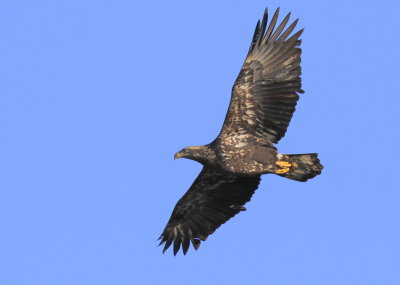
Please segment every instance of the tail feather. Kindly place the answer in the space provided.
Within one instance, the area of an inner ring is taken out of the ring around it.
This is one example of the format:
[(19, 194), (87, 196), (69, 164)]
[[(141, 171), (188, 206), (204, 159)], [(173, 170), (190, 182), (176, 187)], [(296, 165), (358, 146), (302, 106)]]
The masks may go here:
[(318, 153), (311, 153), (309, 154), (283, 154), (279, 160), (285, 161), (289, 162), (292, 166), (290, 167), (288, 172), (283, 174), (278, 174), (281, 176), (290, 179), (298, 181), (304, 182), (320, 174), (323, 167), (318, 158)]

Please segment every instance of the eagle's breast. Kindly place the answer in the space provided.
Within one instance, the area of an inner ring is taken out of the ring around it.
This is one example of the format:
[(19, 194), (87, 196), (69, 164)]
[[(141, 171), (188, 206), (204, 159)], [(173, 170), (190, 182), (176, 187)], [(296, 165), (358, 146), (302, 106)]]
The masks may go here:
[(251, 174), (265, 172), (265, 164), (261, 160), (256, 160), (255, 154), (262, 152), (266, 154), (271, 151), (275, 154), (275, 150), (270, 142), (262, 140), (252, 135), (247, 133), (243, 130), (240, 129), (236, 131), (230, 132), (230, 136), (222, 136), (216, 145), (218, 160), (218, 166), (228, 172), (244, 174)]

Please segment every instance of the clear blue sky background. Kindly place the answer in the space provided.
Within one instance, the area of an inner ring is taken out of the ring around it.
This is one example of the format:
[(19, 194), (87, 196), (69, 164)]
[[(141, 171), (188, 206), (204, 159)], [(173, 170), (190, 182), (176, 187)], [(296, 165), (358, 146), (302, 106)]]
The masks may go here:
[[(400, 4), (395, 1), (149, 1), (1, 1), (0, 8), (0, 245), (0, 285), (93, 284), (341, 284), (400, 284), (400, 244), (399, 125), (400, 121), (399, 66), (400, 25), (398, 20)], [(306, 27), (303, 36), (303, 86), (305, 90), (286, 136), (278, 146), (283, 153), (318, 152), (325, 167), (323, 175), (306, 183), (299, 183), (274, 176), (264, 176), (261, 186), (247, 206), (248, 210), (224, 225), (201, 246), (199, 251), (173, 257), (171, 250), (163, 255), (156, 242), (176, 202), (191, 184), (201, 168), (196, 162), (185, 160), (173, 161), (173, 154), (184, 146), (209, 143), (216, 136), (222, 124), (230, 97), (230, 90), (245, 57), (255, 25), (267, 5), (272, 11), (280, 5), (282, 14), (292, 11), (293, 19), (300, 18), (299, 27)]]

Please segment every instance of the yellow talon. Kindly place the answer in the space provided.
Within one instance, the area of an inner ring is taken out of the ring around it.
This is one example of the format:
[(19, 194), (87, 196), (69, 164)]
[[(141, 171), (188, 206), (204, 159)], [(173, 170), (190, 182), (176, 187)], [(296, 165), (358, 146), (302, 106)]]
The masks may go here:
[(281, 169), (276, 170), (276, 172), (274, 173), (279, 174), (284, 174), (288, 172), (289, 172), (289, 168), (285, 168)]
[(276, 164), (280, 167), (283, 168), (287, 168), (292, 166), (292, 164), (288, 162), (284, 161), (278, 161), (274, 163)]

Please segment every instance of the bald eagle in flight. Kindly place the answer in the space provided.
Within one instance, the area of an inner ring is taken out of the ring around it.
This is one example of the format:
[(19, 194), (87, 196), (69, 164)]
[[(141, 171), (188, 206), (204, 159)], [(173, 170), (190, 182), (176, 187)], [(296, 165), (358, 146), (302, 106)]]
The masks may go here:
[(272, 173), (290, 179), (303, 182), (320, 174), (323, 167), (320, 163), (316, 153), (304, 154), (280, 154), (274, 145), (284, 136), (295, 109), (300, 93), (305, 93), (301, 88), (300, 48), (302, 29), (291, 35), (299, 19), (297, 19), (285, 29), (290, 17), (290, 12), (275, 29), (279, 12), (278, 7), (267, 28), (268, 13), (266, 9), (262, 21), (258, 21), (246, 59), (232, 89), (231, 100), (222, 129), (216, 139), (209, 144), (200, 146), (189, 146), (176, 153), (175, 158), (185, 158), (197, 161), (203, 165), (203, 169), (190, 188), (177, 203), (169, 220), (160, 238), (160, 245), (165, 244), (163, 253), (172, 245), (175, 256), (181, 247), (185, 255), (191, 243), (197, 251), (201, 243), (221, 225), (240, 212), (245, 210), (244, 204), (249, 201), (259, 185), (262, 174)]

